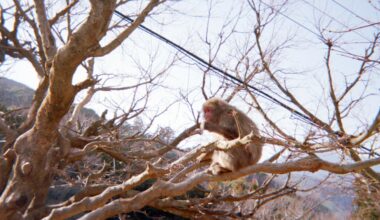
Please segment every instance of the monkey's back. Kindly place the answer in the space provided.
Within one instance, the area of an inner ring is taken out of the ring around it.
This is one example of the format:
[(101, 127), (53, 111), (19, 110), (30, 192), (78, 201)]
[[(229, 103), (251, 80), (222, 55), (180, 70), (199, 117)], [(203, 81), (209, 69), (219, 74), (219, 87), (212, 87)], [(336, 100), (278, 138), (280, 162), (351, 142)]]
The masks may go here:
[[(235, 171), (244, 167), (252, 165), (257, 163), (261, 157), (263, 144), (261, 140), (256, 140), (245, 146), (241, 147), (234, 148), (226, 152), (224, 151), (216, 151), (213, 155), (213, 159), (218, 160), (222, 167), (224, 167), (232, 171)], [(236, 120), (232, 114), (227, 114), (223, 116), (226, 122), (229, 123), (233, 122), (235, 131), (240, 125), (241, 132), (240, 136), (244, 137), (252, 132), (256, 135), (260, 137), (260, 133), (255, 123), (245, 114), (234, 106), (229, 105), (232, 111), (236, 111)], [(241, 123), (238, 126), (237, 123)]]
[[(230, 140), (248, 135), (252, 132), (256, 135), (260, 135), (259, 131), (256, 125), (248, 116), (238, 109), (222, 100), (214, 98), (207, 101), (204, 105), (204, 107), (209, 106), (214, 106), (218, 111), (215, 112), (216, 122), (222, 130), (222, 132), (215, 131), (227, 139)], [(244, 167), (255, 164), (258, 162), (261, 156), (263, 143), (259, 140), (256, 140), (251, 143), (241, 147), (237, 147), (227, 151), (221, 151), (217, 150), (213, 152), (212, 159), (212, 165), (209, 167), (218, 167), (217, 164), (224, 169), (232, 171), (236, 171)]]

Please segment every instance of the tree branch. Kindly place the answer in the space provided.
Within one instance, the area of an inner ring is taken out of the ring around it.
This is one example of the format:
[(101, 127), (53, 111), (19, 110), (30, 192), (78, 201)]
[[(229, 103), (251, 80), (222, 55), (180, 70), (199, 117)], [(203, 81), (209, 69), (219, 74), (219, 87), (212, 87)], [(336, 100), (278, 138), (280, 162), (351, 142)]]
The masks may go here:
[(380, 109), (379, 109), (374, 121), (373, 121), (372, 125), (368, 128), (368, 130), (364, 132), (360, 135), (356, 137), (350, 139), (350, 143), (355, 146), (357, 146), (364, 142), (366, 140), (373, 135), (380, 132)]
[(66, 14), (69, 10), (79, 2), (79, 0), (74, 0), (63, 9), (57, 13), (56, 14), (53, 18), (50, 19), (48, 23), (49, 23), (49, 26), (51, 26), (57, 22), (59, 18)]
[(343, 174), (351, 172), (356, 172), (364, 168), (380, 164), (380, 158), (370, 160), (356, 163), (343, 165), (324, 161), (314, 156), (310, 156), (296, 161), (276, 164), (268, 163), (257, 164), (243, 169), (233, 173), (228, 173), (218, 176), (213, 176), (203, 172), (196, 174), (182, 182), (177, 183), (158, 181), (150, 188), (131, 198), (115, 200), (93, 211), (88, 213), (80, 218), (82, 220), (87, 220), (97, 218), (101, 218), (101, 219), (116, 215), (123, 212), (128, 212), (141, 209), (143, 207), (156, 199), (163, 197), (171, 197), (181, 195), (194, 187), (198, 184), (205, 181), (219, 181), (232, 180), (249, 174), (262, 172), (278, 174), (287, 173), (295, 171), (306, 171), (315, 172), (319, 170), (325, 170), (334, 173)]
[(92, 54), (92, 56), (97, 57), (103, 56), (109, 53), (119, 46), (126, 38), (128, 38), (131, 33), (141, 24), (142, 24), (147, 16), (155, 7), (163, 2), (165, 2), (161, 0), (150, 0), (149, 4), (148, 4), (135, 20), (131, 25), (106, 46), (99, 48), (96, 49)]
[(44, 0), (35, 0), (35, 9), (36, 11), (38, 24), (41, 35), (42, 42), (45, 55), (46, 58), (48, 62), (52, 60), (53, 56), (57, 53), (57, 49), (53, 35), (51, 31), (51, 28), (48, 21), (45, 8)]
[(332, 49), (333, 43), (331, 40), (327, 40), (326, 44), (328, 47), (327, 55), (326, 60), (325, 59), (326, 64), (328, 79), (330, 90), (330, 96), (335, 110), (335, 114), (337, 122), (339, 127), (342, 132), (345, 132), (342, 120), (341, 113), (339, 107), (339, 102), (336, 96), (335, 90), (334, 90), (332, 74), (330, 66), (331, 51)]
[(86, 198), (78, 202), (73, 203), (69, 206), (56, 209), (53, 209), (49, 216), (45, 217), (44, 220), (51, 219), (59, 220), (62, 219), (66, 219), (75, 215), (89, 210), (93, 210), (103, 206), (105, 204), (113, 197), (121, 194), (139, 185), (145, 181), (151, 178), (157, 177), (162, 175), (164, 171), (155, 168), (148, 164), (147, 169), (140, 174), (131, 178), (123, 183), (119, 185), (109, 187), (99, 195), (90, 198)]

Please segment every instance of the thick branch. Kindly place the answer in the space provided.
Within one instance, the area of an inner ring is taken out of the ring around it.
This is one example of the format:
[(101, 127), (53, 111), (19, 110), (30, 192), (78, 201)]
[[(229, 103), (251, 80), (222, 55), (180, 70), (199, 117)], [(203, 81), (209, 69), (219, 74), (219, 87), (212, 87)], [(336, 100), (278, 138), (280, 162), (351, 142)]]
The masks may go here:
[(43, 0), (36, 0), (36, 10), (38, 14), (40, 29), (48, 59), (52, 58), (51, 67), (49, 67), (49, 87), (48, 92), (37, 112), (36, 119), (33, 127), (19, 137), (14, 144), (14, 148), (17, 153), (17, 158), (13, 169), (14, 173), (9, 183), (6, 187), (0, 198), (0, 216), (7, 219), (15, 219), (21, 214), (27, 216), (37, 208), (44, 206), (44, 201), (46, 197), (48, 188), (52, 180), (54, 170), (62, 158), (65, 158), (69, 151), (70, 145), (69, 140), (63, 137), (58, 130), (59, 124), (62, 118), (69, 110), (77, 92), (72, 84), (72, 78), (77, 68), (88, 56), (90, 48), (94, 48), (105, 35), (117, 0), (91, 0), (91, 10), (88, 17), (71, 37), (68, 42), (56, 54), (53, 39), (49, 39), (50, 28), (45, 15), (45, 8)]
[[(66, 219), (75, 215), (89, 210), (93, 210), (97, 208), (101, 207), (106, 203), (113, 197), (121, 194), (135, 187), (142, 183), (148, 179), (158, 176), (163, 175), (162, 170), (155, 169), (153, 166), (148, 165), (147, 169), (139, 175), (133, 177), (121, 184), (116, 186), (109, 187), (99, 195), (90, 198), (86, 198), (69, 206), (53, 210), (50, 215), (43, 219), (51, 219), (57, 220), (62, 219)], [(104, 219), (102, 218), (94, 218), (97, 219)]]
[[(364, 173), (362, 174), (368, 178), (373, 179), (374, 179), (379, 182), (380, 182), (380, 174), (379, 174), (372, 169), (371, 167), (368, 167), (364, 169), (362, 173)], [(356, 162), (362, 162), (362, 160), (358, 154), (352, 149), (349, 150), (351, 158)]]
[(178, 183), (174, 183), (161, 181), (157, 181), (151, 188), (131, 198), (115, 200), (79, 218), (83, 220), (98, 218), (103, 219), (124, 212), (129, 212), (134, 210), (138, 210), (156, 199), (163, 197), (177, 196), (183, 194), (194, 187), (198, 184), (204, 181), (222, 181), (235, 179), (245, 175), (260, 172), (264, 172), (278, 174), (287, 173), (295, 171), (307, 171), (314, 172), (320, 170), (325, 170), (334, 173), (342, 174), (352, 172), (356, 172), (361, 169), (375, 165), (380, 164), (380, 158), (352, 164), (342, 165), (324, 161), (316, 157), (311, 156), (292, 162), (274, 164), (270, 163), (257, 164), (246, 168), (234, 173), (228, 173), (218, 176), (214, 176), (201, 172), (182, 182)]
[[(77, 91), (72, 84), (72, 78), (77, 66), (87, 58), (89, 50), (97, 46), (99, 41), (106, 33), (115, 5), (115, 1), (99, 1), (93, 0), (91, 3), (91, 10), (88, 18), (77, 31), (73, 33), (68, 43), (59, 50), (54, 58), (51, 71), (49, 92), (38, 114), (35, 126), (47, 125), (56, 127), (61, 119), (68, 111), (72, 103)], [(50, 130), (54, 129), (48, 128)]]
[(37, 17), (39, 29), (41, 34), (43, 47), (45, 55), (48, 61), (51, 60), (56, 53), (57, 51), (54, 38), (48, 21), (46, 13), (44, 0), (35, 0), (35, 6)]

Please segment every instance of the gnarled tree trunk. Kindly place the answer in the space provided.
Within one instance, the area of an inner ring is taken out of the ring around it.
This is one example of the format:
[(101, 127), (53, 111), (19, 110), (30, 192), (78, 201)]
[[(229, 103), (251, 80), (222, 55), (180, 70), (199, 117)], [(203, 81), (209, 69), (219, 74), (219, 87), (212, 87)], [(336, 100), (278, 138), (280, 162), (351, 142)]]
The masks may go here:
[(42, 103), (37, 113), (35, 122), (32, 128), (18, 137), (14, 145), (14, 150), (16, 154), (16, 159), (13, 168), (13, 174), (12, 178), (6, 187), (0, 199), (0, 216), (7, 219), (15, 219), (23, 216), (29, 218), (40, 218), (43, 211), (44, 203), (52, 178), (55, 168), (64, 160), (68, 153), (69, 142), (63, 138), (59, 131), (59, 123), (64, 115), (68, 112), (76, 94), (82, 89), (87, 87), (93, 83), (92, 81), (86, 81), (77, 85), (72, 85), (72, 79), (78, 65), (86, 59), (92, 50), (98, 47), (99, 42), (106, 32), (115, 7), (116, 0), (91, 0), (91, 10), (87, 19), (83, 24), (70, 38), (67, 44), (58, 50), (54, 50), (54, 41), (51, 37), (50, 28), (45, 15), (43, 1), (36, 0), (35, 5), (38, 16), (38, 22), (43, 41), (45, 56), (49, 59), (45, 65), (49, 80), (49, 86), (47, 94)]

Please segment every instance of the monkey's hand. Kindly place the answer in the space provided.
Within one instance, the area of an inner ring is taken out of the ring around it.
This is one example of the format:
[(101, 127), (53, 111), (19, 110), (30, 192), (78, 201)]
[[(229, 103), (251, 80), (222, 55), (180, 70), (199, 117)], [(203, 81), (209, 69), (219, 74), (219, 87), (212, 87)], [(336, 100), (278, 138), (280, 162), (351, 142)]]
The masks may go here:
[(234, 139), (238, 137), (238, 131), (232, 127), (233, 128), (223, 127), (218, 124), (213, 123), (205, 122), (204, 127), (204, 129), (209, 131), (217, 133), (221, 135), (230, 140)]
[(190, 136), (197, 135), (202, 135), (203, 134), (203, 130), (204, 129), (200, 128), (198, 129), (197, 129), (191, 132)]
[(196, 159), (197, 162), (200, 162), (211, 161), (212, 154), (210, 153), (203, 153), (199, 155)]

